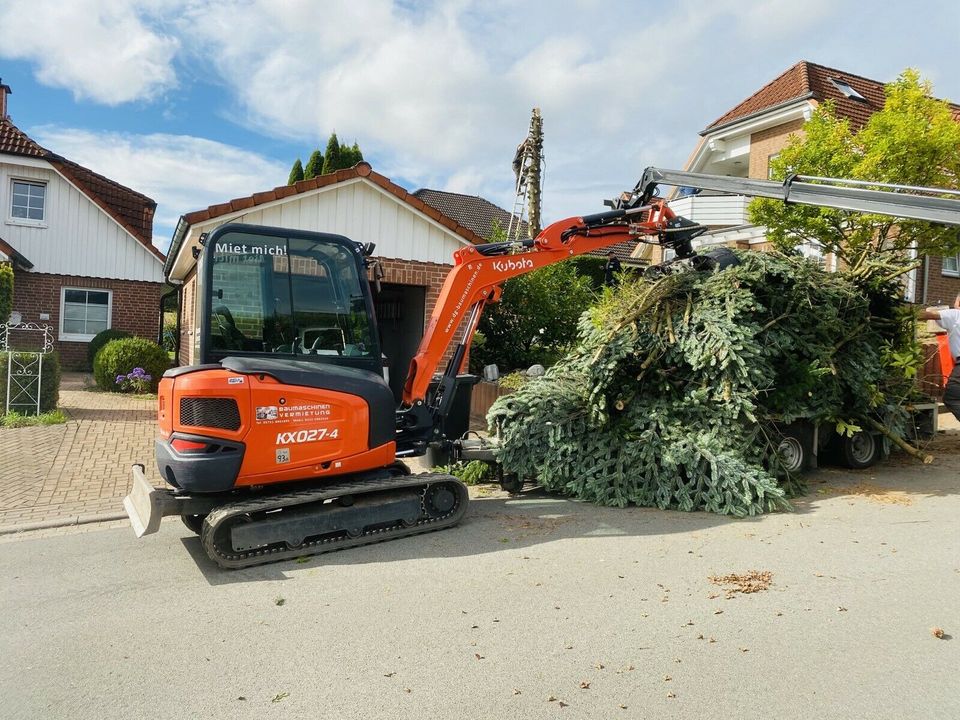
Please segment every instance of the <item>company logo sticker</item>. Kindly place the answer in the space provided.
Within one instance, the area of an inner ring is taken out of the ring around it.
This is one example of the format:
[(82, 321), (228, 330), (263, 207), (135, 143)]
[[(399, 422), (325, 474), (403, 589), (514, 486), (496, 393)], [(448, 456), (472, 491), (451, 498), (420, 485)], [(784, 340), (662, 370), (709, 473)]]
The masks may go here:
[(274, 421), (278, 419), (278, 410), (277, 406), (262, 406), (256, 408), (256, 419), (258, 422), (267, 421)]
[(260, 406), (256, 407), (255, 417), (258, 424), (286, 423), (300, 425), (319, 421), (330, 420), (332, 416), (332, 406), (328, 404), (283, 405), (282, 397), (279, 406)]
[(228, 380), (228, 384), (232, 385), (243, 384), (245, 379), (242, 377), (229, 377)]

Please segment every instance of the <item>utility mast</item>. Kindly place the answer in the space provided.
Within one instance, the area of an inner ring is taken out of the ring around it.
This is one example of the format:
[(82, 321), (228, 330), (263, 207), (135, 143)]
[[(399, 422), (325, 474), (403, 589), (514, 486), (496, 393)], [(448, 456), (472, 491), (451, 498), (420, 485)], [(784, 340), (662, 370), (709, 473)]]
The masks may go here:
[(543, 123), (540, 108), (533, 108), (528, 135), (518, 147), (512, 164), (516, 180), (516, 189), (515, 200), (510, 222), (507, 232), (508, 237), (515, 240), (519, 238), (524, 215), (528, 218), (528, 234), (530, 238), (535, 238), (541, 230), (541, 199), (543, 168)]

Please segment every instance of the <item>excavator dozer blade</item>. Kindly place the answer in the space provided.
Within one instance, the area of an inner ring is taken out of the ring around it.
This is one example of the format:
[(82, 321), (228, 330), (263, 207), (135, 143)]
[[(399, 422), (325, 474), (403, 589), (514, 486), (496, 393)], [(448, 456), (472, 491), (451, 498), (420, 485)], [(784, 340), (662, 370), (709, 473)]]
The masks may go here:
[(133, 481), (133, 486), (130, 493), (124, 498), (123, 504), (135, 533), (137, 537), (157, 532), (162, 518), (165, 514), (172, 514), (165, 511), (169, 494), (152, 486), (147, 480), (144, 473), (144, 466), (137, 464), (132, 467)]

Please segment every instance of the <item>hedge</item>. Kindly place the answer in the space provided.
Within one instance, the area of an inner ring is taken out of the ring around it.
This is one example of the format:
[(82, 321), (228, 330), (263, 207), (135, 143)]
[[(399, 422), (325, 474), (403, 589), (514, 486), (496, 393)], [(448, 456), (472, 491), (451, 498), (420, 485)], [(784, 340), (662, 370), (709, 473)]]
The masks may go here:
[(12, 311), (13, 302), (14, 276), (12, 265), (9, 263), (0, 263), (0, 323), (6, 323), (8, 320)]
[(118, 375), (126, 375), (139, 366), (151, 377), (151, 390), (155, 391), (163, 372), (171, 366), (167, 352), (154, 342), (143, 338), (125, 338), (110, 341), (95, 356), (93, 366), (94, 380), (101, 389), (118, 392), (120, 388), (115, 381)]
[[(56, 353), (47, 353), (42, 356), (40, 397), (40, 413), (50, 412), (56, 409), (58, 404), (60, 379), (61, 374), (59, 358)], [(7, 397), (8, 352), (0, 352), (0, 414), (5, 413)], [(17, 405), (14, 410), (26, 415), (32, 415), (36, 414), (35, 410)], [(30, 358), (30, 354), (24, 353), (15, 353), (14, 358), (26, 363)]]
[(122, 330), (112, 329), (107, 329), (95, 335), (88, 345), (88, 367), (93, 368), (95, 357), (99, 350), (109, 342), (113, 340), (133, 337), (131, 333)]

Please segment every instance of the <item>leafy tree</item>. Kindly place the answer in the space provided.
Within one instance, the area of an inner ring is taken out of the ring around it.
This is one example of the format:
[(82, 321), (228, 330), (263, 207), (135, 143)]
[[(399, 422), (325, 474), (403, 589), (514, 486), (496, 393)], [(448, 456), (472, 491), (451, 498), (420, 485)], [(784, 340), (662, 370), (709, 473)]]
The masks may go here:
[(325, 174), (334, 172), (343, 167), (341, 163), (341, 150), (335, 131), (329, 137), (323, 160), (323, 173)]
[(304, 170), (301, 161), (298, 157), (293, 165), (288, 178), (288, 185), (292, 185), (299, 181), (305, 179)]
[(308, 160), (307, 166), (304, 170), (304, 179), (310, 179), (323, 173), (324, 158), (318, 149), (313, 151)]
[[(594, 298), (589, 279), (578, 274), (574, 265), (569, 262), (561, 262), (504, 282), (501, 300), (485, 309), (478, 328), (479, 334), (471, 352), (471, 365), (476, 370), (494, 362), (503, 372), (526, 368), (534, 364), (552, 365), (576, 340), (578, 320)], [(507, 240), (504, 229), (495, 220), (490, 235), (491, 243)]]
[[(783, 179), (788, 173), (904, 184), (954, 188), (960, 184), (960, 125), (952, 119), (948, 104), (932, 97), (932, 85), (909, 68), (887, 87), (885, 107), (873, 115), (859, 132), (852, 132), (848, 120), (837, 117), (832, 102), (819, 106), (804, 127), (803, 137), (794, 136), (786, 148), (771, 162), (771, 176)], [(757, 199), (750, 204), (750, 220), (768, 228), (770, 238), (778, 249), (788, 251), (805, 242), (818, 243), (824, 253), (833, 253), (852, 276), (868, 282), (892, 279), (920, 265), (910, 257), (913, 249), (920, 255), (950, 255), (960, 251), (960, 240), (955, 229), (927, 222), (908, 220), (831, 209), (788, 205), (772, 199)]]

